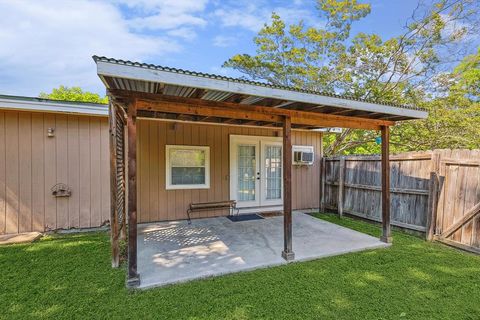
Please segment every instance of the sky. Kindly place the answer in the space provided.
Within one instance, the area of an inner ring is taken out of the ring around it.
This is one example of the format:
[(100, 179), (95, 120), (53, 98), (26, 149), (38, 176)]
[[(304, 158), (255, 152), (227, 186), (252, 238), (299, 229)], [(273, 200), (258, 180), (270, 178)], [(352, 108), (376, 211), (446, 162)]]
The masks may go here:
[[(83, 89), (101, 94), (105, 94), (105, 88), (96, 74), (96, 67), (91, 57), (96, 55), (231, 76), (241, 76), (236, 71), (222, 68), (222, 63), (235, 54), (244, 53), (255, 54), (255, 49), (252, 40), (274, 10), (289, 24), (303, 19), (307, 25), (321, 26), (323, 22), (315, 8), (315, 0), (159, 0), (0, 0), (0, 11), (2, 15), (0, 22), (0, 94), (36, 96), (41, 92), (49, 92), (60, 85), (79, 86)], [(371, 0), (372, 13), (354, 26), (352, 33), (363, 32), (380, 34), (384, 39), (402, 33), (402, 27), (414, 8), (417, 0)]]

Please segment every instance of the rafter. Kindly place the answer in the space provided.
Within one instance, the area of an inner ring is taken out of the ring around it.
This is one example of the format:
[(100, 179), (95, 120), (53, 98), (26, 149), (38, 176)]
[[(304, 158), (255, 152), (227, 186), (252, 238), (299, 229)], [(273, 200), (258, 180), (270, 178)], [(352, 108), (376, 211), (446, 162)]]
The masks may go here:
[(198, 88), (194, 90), (194, 91), (190, 96), (190, 98), (200, 98), (205, 94), (206, 90)]

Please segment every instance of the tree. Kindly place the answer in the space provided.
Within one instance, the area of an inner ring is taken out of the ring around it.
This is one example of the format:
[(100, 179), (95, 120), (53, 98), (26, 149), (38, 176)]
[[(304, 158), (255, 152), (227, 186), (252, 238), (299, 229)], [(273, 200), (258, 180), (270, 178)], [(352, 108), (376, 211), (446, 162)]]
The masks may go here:
[(108, 97), (102, 97), (95, 93), (84, 91), (79, 87), (67, 87), (62, 85), (58, 88), (54, 88), (50, 93), (45, 93), (43, 92), (39, 94), (40, 98), (69, 101), (89, 102), (94, 103), (104, 103), (104, 104), (108, 103)]
[[(476, 15), (479, 5), (477, 0), (437, 0), (428, 6), (421, 1), (405, 25), (401, 35), (385, 40), (378, 35), (361, 33), (350, 36), (351, 25), (370, 13), (370, 5), (359, 3), (355, 0), (317, 0), (320, 16), (327, 21), (323, 28), (308, 27), (302, 22), (288, 26), (282, 21), (280, 16), (273, 12), (271, 24), (266, 24), (254, 39), (257, 49), (256, 55), (240, 54), (234, 56), (224, 63), (224, 66), (236, 69), (253, 79), (269, 81), (270, 83), (304, 88), (326, 93), (334, 93), (378, 102), (422, 106), (429, 99), (434, 99), (435, 78), (440, 72), (445, 72), (458, 57), (462, 57), (466, 48), (461, 41), (476, 29)], [(369, 153), (378, 151), (378, 146), (374, 143), (377, 133), (368, 131), (347, 129), (341, 135), (331, 135), (327, 137), (326, 154), (361, 152)], [(392, 150), (405, 149), (401, 142), (409, 139), (408, 134), (415, 134), (400, 125), (392, 130)]]
[(467, 56), (454, 68), (453, 72), (441, 75), (435, 81), (438, 94), (436, 98), (424, 102), (423, 107), (429, 111), (429, 116), (426, 120), (420, 121), (407, 122), (398, 127), (397, 131), (402, 135), (407, 136), (409, 141), (408, 149), (404, 142), (402, 146), (403, 150), (411, 149), (416, 150), (442, 148), (465, 148), (472, 149), (480, 147), (480, 48), (476, 54)]

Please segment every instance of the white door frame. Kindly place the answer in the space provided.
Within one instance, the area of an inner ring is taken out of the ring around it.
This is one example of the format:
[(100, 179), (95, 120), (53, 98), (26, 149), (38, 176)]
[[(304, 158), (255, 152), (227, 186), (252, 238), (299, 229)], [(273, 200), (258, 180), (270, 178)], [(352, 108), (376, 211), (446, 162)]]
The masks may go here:
[[(237, 208), (248, 208), (283, 205), (283, 178), (281, 183), (282, 190), (280, 199), (270, 200), (265, 199), (266, 192), (262, 189), (266, 186), (260, 182), (264, 181), (265, 173), (264, 165), (265, 161), (265, 152), (264, 150), (266, 145), (276, 145), (283, 146), (282, 138), (280, 137), (256, 136), (244, 135), (230, 135), (230, 199), (237, 200)], [(255, 185), (255, 201), (238, 201), (237, 196), (238, 175), (237, 172), (237, 147), (239, 144), (252, 145), (256, 146), (256, 172), (258, 175)]]

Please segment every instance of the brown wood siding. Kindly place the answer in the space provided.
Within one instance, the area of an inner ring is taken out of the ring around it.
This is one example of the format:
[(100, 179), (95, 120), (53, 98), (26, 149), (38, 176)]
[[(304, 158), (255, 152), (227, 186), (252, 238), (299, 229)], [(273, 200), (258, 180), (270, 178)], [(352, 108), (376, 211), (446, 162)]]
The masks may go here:
[[(63, 228), (99, 227), (110, 217), (108, 122), (107, 118), (59, 114), (9, 111), (0, 111), (0, 234), (33, 231), (42, 231)], [(57, 183), (65, 183), (72, 189), (71, 198), (53, 198), (50, 189)], [(47, 130), (51, 127), (55, 128), (55, 137), (47, 137)]]
[[(281, 131), (260, 128), (183, 123), (176, 123), (142, 119), (137, 122), (138, 131), (137, 146), (138, 181), (137, 192), (139, 201), (138, 212), (138, 223), (168, 220), (187, 219), (186, 211), (189, 203), (228, 200), (230, 193), (229, 172), (229, 136), (233, 134), (238, 135), (270, 136), (281, 135)], [(166, 144), (175, 145), (194, 145), (210, 147), (210, 189), (179, 190), (165, 190), (165, 148)], [(319, 208), (319, 198), (321, 146), (321, 132), (292, 131), (292, 145), (314, 145), (315, 154), (315, 162), (313, 166), (294, 166), (292, 170), (292, 200), (294, 209)], [(226, 215), (228, 211), (214, 210), (197, 213), (193, 217), (206, 217)]]

